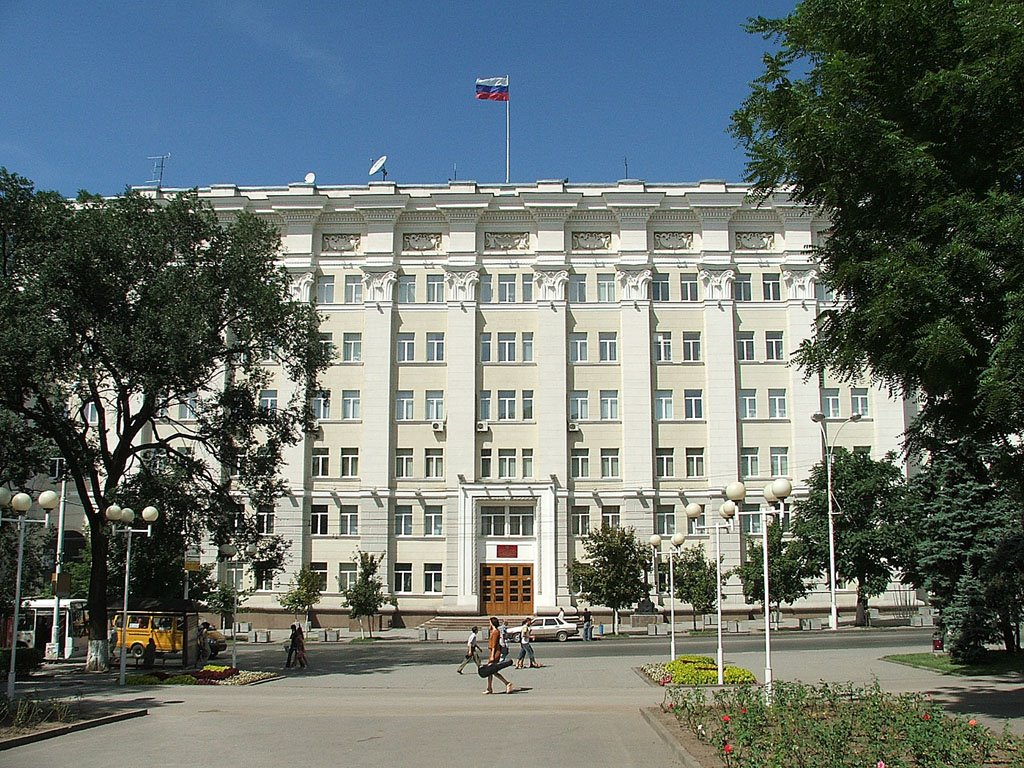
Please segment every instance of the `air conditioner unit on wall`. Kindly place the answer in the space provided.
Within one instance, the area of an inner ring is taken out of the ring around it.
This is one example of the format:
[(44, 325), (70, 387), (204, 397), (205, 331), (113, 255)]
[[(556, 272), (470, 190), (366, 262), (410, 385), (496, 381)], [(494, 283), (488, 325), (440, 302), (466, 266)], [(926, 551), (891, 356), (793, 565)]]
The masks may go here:
[(476, 421), (476, 432), (485, 432), (489, 431), (489, 427), (488, 422), (484, 421)]
[(434, 432), (440, 432), (444, 431), (445, 427), (445, 421), (434, 421), (431, 423), (431, 427)]
[(569, 422), (567, 425), (567, 431), (572, 432), (579, 432), (580, 428), (579, 424), (575, 422)]

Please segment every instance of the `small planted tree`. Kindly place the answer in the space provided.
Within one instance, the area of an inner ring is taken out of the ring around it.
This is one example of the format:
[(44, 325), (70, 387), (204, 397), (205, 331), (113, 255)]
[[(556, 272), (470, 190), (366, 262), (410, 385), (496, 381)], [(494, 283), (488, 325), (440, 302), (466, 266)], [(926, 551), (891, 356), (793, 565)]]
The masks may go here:
[(380, 563), (383, 557), (364, 552), (358, 552), (356, 558), (358, 569), (356, 581), (352, 587), (342, 590), (343, 597), (350, 607), (350, 616), (359, 620), (360, 632), (363, 637), (363, 617), (367, 618), (370, 636), (372, 637), (372, 625), (370, 621), (380, 610), (383, 605), (394, 601), (386, 592), (384, 584), (378, 575)]
[(210, 611), (220, 615), (222, 628), (234, 623), (234, 616), (237, 611), (254, 592), (250, 589), (241, 589), (223, 582), (219, 582), (206, 598), (206, 603)]
[(716, 564), (708, 560), (705, 555), (703, 544), (686, 548), (675, 558), (675, 575), (676, 597), (692, 606), (693, 629), (697, 629), (696, 616), (704, 615), (716, 610), (719, 591), (717, 580), (717, 571)]
[(647, 547), (640, 543), (633, 528), (621, 528), (604, 525), (599, 529), (592, 530), (584, 544), (587, 561), (574, 561), (570, 567), (570, 576), (574, 586), (589, 603), (604, 605), (613, 610), (613, 632), (618, 633), (619, 611), (623, 608), (634, 605), (648, 595), (650, 588), (644, 577), (650, 566), (650, 559), (647, 553)]
[[(769, 589), (768, 604), (778, 610), (782, 604), (791, 604), (807, 595), (810, 589), (808, 580), (813, 574), (806, 564), (803, 542), (796, 540), (784, 540), (782, 526), (769, 521), (767, 531), (768, 549)], [(764, 607), (766, 600), (764, 592), (762, 547), (759, 539), (750, 539), (745, 561), (730, 573), (739, 577), (747, 604), (759, 603)]]
[(304, 615), (304, 620), (308, 626), (309, 620), (309, 612), (321, 599), (321, 585), (319, 576), (308, 568), (303, 566), (293, 581), (290, 589), (278, 598), (278, 602), (282, 607), (291, 612), (297, 618), (300, 613)]

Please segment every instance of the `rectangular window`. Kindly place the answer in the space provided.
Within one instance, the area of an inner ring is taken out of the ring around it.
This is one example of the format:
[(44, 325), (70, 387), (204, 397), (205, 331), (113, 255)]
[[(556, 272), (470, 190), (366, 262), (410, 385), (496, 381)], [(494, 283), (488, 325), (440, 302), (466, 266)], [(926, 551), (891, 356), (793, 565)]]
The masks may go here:
[(597, 276), (597, 302), (610, 303), (616, 301), (614, 275), (613, 273), (599, 273)]
[(502, 274), (498, 276), (498, 303), (516, 303), (516, 275), (512, 274)]
[(869, 409), (868, 392), (867, 388), (851, 388), (851, 414), (859, 414), (863, 417), (868, 417), (870, 414)]
[(315, 536), (328, 534), (328, 522), (329, 518), (328, 507), (325, 505), (311, 505), (310, 533)]
[(655, 513), (654, 532), (662, 536), (671, 536), (676, 532), (675, 509), (673, 505), (657, 505)]
[(481, 506), (481, 531), (484, 536), (505, 536), (506, 508), (502, 506)]
[(316, 281), (316, 304), (334, 304), (334, 290), (335, 284), (333, 276), (325, 275), (320, 275)]
[(437, 448), (425, 449), (425, 477), (435, 479), (444, 477), (444, 470), (443, 449)]
[(765, 335), (766, 345), (766, 359), (770, 361), (780, 361), (784, 360), (783, 340), (783, 331), (766, 331)]
[(325, 420), (330, 418), (330, 402), (331, 394), (329, 390), (317, 390), (313, 395), (311, 402), (311, 410), (313, 418), (320, 420)]
[(262, 390), (260, 394), (260, 408), (267, 411), (276, 411), (278, 402), (277, 390)]
[(325, 592), (327, 589), (328, 578), (326, 562), (311, 562), (309, 568), (311, 572), (316, 578), (321, 592)]
[(345, 303), (350, 304), (357, 304), (362, 303), (362, 298), (363, 284), (361, 275), (349, 275), (345, 277)]
[(480, 453), (480, 476), (483, 478), (490, 478), (492, 475), (492, 450), (489, 448), (481, 448)]
[(707, 512), (707, 508), (702, 506), (700, 515), (695, 518), (690, 518), (688, 515), (686, 519), (687, 531), (687, 535), (707, 535), (708, 531), (707, 532), (704, 518)]
[(590, 527), (590, 514), (589, 507), (585, 506), (572, 506), (570, 512), (570, 517), (571, 531), (572, 535), (583, 537), (588, 535)]
[(521, 274), (522, 300), (524, 303), (533, 302), (533, 274)]
[(522, 332), (522, 362), (533, 362), (534, 348), (534, 336), (533, 332)]
[(702, 390), (684, 390), (684, 417), (687, 419), (703, 419), (703, 405)]
[(478, 295), (479, 295), (479, 303), (491, 303), (493, 300), (493, 296), (492, 275), (482, 274), (479, 277)]
[(342, 358), (344, 362), (357, 362), (361, 361), (361, 333), (344, 333), (342, 345)]
[(698, 279), (696, 274), (692, 273), (685, 273), (680, 275), (681, 300), (685, 302), (694, 302), (698, 301)]
[(424, 592), (439, 594), (442, 592), (442, 565), (439, 563), (426, 563), (424, 566)]
[(620, 476), (619, 455), (619, 449), (615, 448), (601, 448), (601, 474), (602, 478), (616, 478)]
[(822, 390), (821, 395), (821, 411), (826, 418), (839, 418), (840, 412), (840, 397), (838, 388), (827, 388)]
[(525, 448), (521, 450), (522, 462), (522, 476), (524, 479), (533, 478), (534, 475), (533, 448)]
[(361, 394), (359, 390), (342, 390), (342, 418), (348, 420), (357, 420), (361, 418)]
[(358, 477), (358, 448), (340, 448), (340, 477)]
[(516, 362), (516, 333), (497, 333), (497, 358), (498, 362)]
[(412, 565), (408, 563), (395, 563), (394, 568), (394, 593), (410, 593), (413, 591), (412, 586)]
[(654, 333), (654, 358), (655, 362), (672, 362), (672, 333), (669, 331), (659, 331)]
[(398, 333), (396, 339), (396, 362), (412, 362), (415, 357), (415, 338), (413, 333)]
[(254, 578), (255, 582), (255, 589), (258, 591), (273, 591), (275, 587), (274, 582), (274, 573), (257, 573)]
[(490, 420), (491, 416), (491, 392), (488, 390), (483, 390), (479, 392), (478, 415), (478, 419), (485, 421)]
[(354, 505), (343, 505), (340, 509), (340, 515), (339, 520), (340, 524), (339, 531), (340, 535), (347, 536), (353, 536), (358, 535), (358, 508)]
[(396, 449), (395, 462), (395, 474), (396, 478), (409, 478), (413, 476), (413, 449), (400, 448)]
[(443, 535), (443, 507), (436, 505), (428, 505), (424, 507), (424, 533), (428, 536), (439, 536)]
[(782, 419), (787, 418), (786, 389), (768, 389), (768, 417), (774, 419)]
[(440, 362), (445, 360), (445, 334), (442, 332), (428, 332), (426, 335), (427, 357), (427, 362)]
[(396, 294), (398, 303), (405, 304), (411, 304), (416, 302), (416, 279), (415, 275), (402, 275), (398, 277), (397, 290)]
[(257, 532), (261, 534), (274, 534), (275, 512), (274, 507), (268, 506), (262, 506), (257, 509), (256, 516), (256, 524)]
[(497, 393), (497, 416), (498, 420), (516, 420), (516, 394), (515, 390), (499, 390)]
[(533, 390), (523, 390), (521, 394), (522, 410), (522, 419), (528, 421), (534, 419), (534, 413), (533, 409), (534, 405), (534, 394)]
[(674, 448), (657, 448), (655, 457), (656, 461), (656, 475), (660, 478), (670, 478), (675, 476), (674, 463)]
[(328, 332), (321, 332), (318, 335), (322, 353), (326, 359), (333, 360), (334, 354), (333, 334)]
[(411, 505), (398, 505), (395, 507), (394, 520), (394, 534), (397, 536), (412, 536), (412, 520), (413, 514)]
[(575, 390), (570, 393), (569, 404), (569, 418), (573, 421), (584, 421), (589, 419), (589, 393), (585, 390)]
[(701, 333), (698, 331), (690, 331), (688, 332), (683, 332), (683, 361), (701, 361)]
[(589, 449), (585, 448), (573, 448), (571, 454), (571, 464), (570, 469), (572, 478), (588, 478), (590, 474), (589, 467)]
[(612, 528), (618, 528), (620, 525), (620, 508), (617, 506), (604, 506), (601, 513), (602, 526)]
[[(187, 395), (178, 407), (178, 416), (179, 420), (194, 420), (196, 417), (197, 401), (198, 398), (197, 393), (193, 392)], [(98, 424), (99, 420), (99, 415), (97, 406), (95, 402), (91, 401), (85, 404), (85, 420), (87, 424), (94, 426)]]
[(586, 333), (571, 333), (569, 340), (569, 354), (571, 363), (576, 363), (587, 362), (588, 358), (588, 339)]
[(602, 420), (617, 420), (619, 417), (618, 402), (618, 390), (600, 390), (600, 416)]
[(781, 282), (780, 275), (776, 274), (765, 274), (762, 278), (763, 301), (781, 301)]
[(499, 479), (510, 479), (516, 477), (516, 449), (498, 449), (498, 475)]
[(759, 476), (759, 448), (741, 448), (740, 459), (740, 473), (742, 478), (753, 478)]
[(739, 411), (741, 419), (753, 419), (757, 418), (756, 390), (752, 389), (741, 389), (739, 392)]
[(685, 456), (686, 462), (686, 475), (688, 478), (703, 477), (705, 473), (704, 452), (704, 448), (686, 448)]
[(673, 405), (673, 394), (672, 390), (656, 390), (655, 395), (655, 420), (660, 421), (670, 420), (674, 418)]
[(733, 293), (735, 301), (740, 302), (752, 302), (751, 277), (749, 274), (737, 274), (733, 286)]
[(509, 535), (514, 536), (532, 536), (534, 529), (534, 511), (532, 507), (509, 507)]
[(599, 332), (599, 357), (601, 362), (617, 362), (617, 332)]
[(357, 569), (355, 563), (339, 563), (338, 580), (339, 592), (343, 592), (354, 588), (357, 582)]
[(426, 275), (426, 301), (429, 303), (445, 303), (445, 296), (444, 275)]
[(491, 348), (492, 333), (481, 333), (479, 341), (480, 353), (480, 362), (484, 363), (492, 361), (491, 360), (492, 353)]
[(651, 300), (657, 302), (665, 302), (669, 301), (669, 278), (668, 274), (662, 273), (653, 273), (651, 284)]
[(323, 447), (318, 448), (313, 448), (311, 466), (312, 477), (329, 477), (329, 448)]
[(789, 472), (788, 451), (788, 447), (772, 447), (770, 450), (771, 472), (773, 477), (787, 476)]
[(569, 277), (567, 294), (569, 303), (585, 303), (587, 299), (586, 282), (586, 275), (574, 274)]
[(755, 361), (754, 332), (738, 332), (736, 342), (737, 350), (736, 354), (739, 361)]
[(445, 416), (444, 399), (444, 390), (427, 390), (425, 394), (425, 418), (428, 420), (444, 420)]
[(414, 409), (413, 392), (409, 390), (401, 390), (396, 392), (395, 409), (395, 421), (402, 421), (412, 420), (414, 417)]

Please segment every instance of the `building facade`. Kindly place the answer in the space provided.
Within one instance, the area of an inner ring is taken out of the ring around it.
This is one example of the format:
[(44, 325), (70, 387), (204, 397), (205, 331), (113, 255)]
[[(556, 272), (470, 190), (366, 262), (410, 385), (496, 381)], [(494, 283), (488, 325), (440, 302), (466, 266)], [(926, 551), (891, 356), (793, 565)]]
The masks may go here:
[[(320, 575), (324, 593), (318, 613), (345, 612), (340, 590), (354, 579), (358, 551), (384, 556), (381, 570), (403, 616), (545, 613), (577, 605), (567, 573), (589, 530), (602, 524), (634, 527), (640, 539), (684, 530), (713, 557), (714, 542), (700, 526), (716, 524), (724, 485), (742, 479), (749, 494), (723, 544), (726, 569), (737, 564), (747, 536), (759, 533), (761, 489), (778, 476), (792, 479), (797, 499), (806, 492), (805, 479), (823, 454), (816, 411), (837, 425), (856, 412), (864, 418), (845, 426), (839, 444), (880, 456), (897, 448), (910, 416), (905, 404), (868, 383), (808, 379), (788, 361), (830, 299), (819, 290), (811, 251), (829, 224), (782, 194), (755, 200), (748, 187), (717, 182), (654, 184), (630, 180), (601, 186), (546, 180), (527, 185), (478, 185), (470, 180), (429, 187), (377, 182), (364, 186), (211, 187), (199, 191), (224, 220), (246, 209), (280, 227), (283, 263), (293, 277), (295, 299), (316, 303), (334, 360), (310, 401), (319, 426), (287, 455), (288, 494), (260, 515), (262, 530), (291, 539), (288, 567), (270, 583), (259, 584), (246, 608), (271, 609), (298, 569), (306, 565)], [(282, 372), (262, 397), (268, 405), (295, 392)], [(246, 579), (241, 563), (221, 563), (222, 578)], [(732, 578), (726, 609), (744, 605), (739, 583)], [(682, 510), (692, 501), (704, 507), (704, 518), (691, 524)], [(843, 589), (839, 601), (852, 607), (854, 591)], [(807, 605), (828, 606), (820, 590)]]

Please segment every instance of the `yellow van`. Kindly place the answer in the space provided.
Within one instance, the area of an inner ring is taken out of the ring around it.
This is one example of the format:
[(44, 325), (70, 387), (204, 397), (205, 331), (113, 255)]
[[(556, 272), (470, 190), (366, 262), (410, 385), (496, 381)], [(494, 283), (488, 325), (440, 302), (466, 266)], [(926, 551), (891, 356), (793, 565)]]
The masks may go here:
[[(122, 614), (118, 613), (113, 617), (111, 635), (117, 649), (125, 643), (129, 654), (137, 658), (142, 657), (151, 638), (157, 654), (173, 654), (182, 652), (185, 637), (184, 626), (184, 619), (180, 613), (148, 611), (128, 611), (127, 616), (127, 639), (122, 628)], [(227, 648), (226, 638), (219, 631), (212, 629), (206, 634), (213, 642), (210, 658), (214, 658)]]

